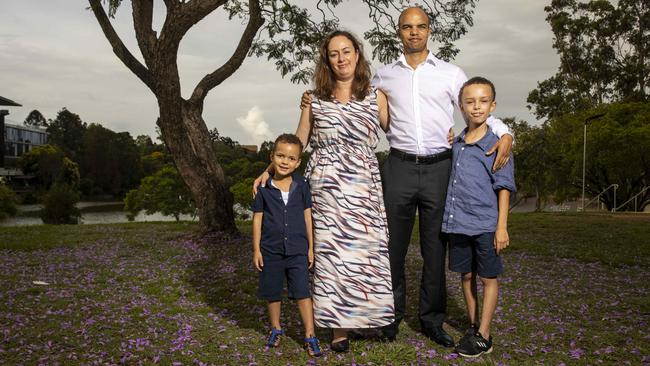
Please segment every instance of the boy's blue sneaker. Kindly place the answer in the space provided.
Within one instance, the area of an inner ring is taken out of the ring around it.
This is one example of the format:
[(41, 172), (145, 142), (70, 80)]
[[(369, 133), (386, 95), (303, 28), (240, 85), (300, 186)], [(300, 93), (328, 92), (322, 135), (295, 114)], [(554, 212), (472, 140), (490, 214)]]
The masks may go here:
[(319, 357), (322, 355), (322, 351), (318, 339), (314, 336), (308, 338), (304, 338), (304, 343), (305, 341), (304, 347), (307, 351), (310, 357)]
[(493, 343), (493, 339), (491, 335), (487, 341), (478, 331), (472, 334), (468, 332), (459, 342), (458, 346), (456, 348), (456, 352), (460, 355), (464, 357), (474, 358), (478, 357), (482, 355), (491, 353), (493, 349), (492, 345)]
[(266, 344), (267, 347), (277, 347), (280, 343), (281, 338), (284, 334), (283, 330), (277, 329), (272, 329), (269, 333), (269, 337)]

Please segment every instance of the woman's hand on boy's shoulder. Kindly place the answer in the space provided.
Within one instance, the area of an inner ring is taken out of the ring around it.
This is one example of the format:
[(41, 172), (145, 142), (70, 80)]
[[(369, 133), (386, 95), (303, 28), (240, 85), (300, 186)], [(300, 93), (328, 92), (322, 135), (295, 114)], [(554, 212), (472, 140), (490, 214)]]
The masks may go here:
[(253, 183), (252, 192), (253, 200), (258, 193), (258, 189), (260, 186), (264, 188), (270, 176), (269, 172), (265, 170)]
[(509, 236), (507, 230), (508, 229), (497, 229), (495, 233), (494, 240), (494, 246), (497, 254), (498, 254), (509, 245)]

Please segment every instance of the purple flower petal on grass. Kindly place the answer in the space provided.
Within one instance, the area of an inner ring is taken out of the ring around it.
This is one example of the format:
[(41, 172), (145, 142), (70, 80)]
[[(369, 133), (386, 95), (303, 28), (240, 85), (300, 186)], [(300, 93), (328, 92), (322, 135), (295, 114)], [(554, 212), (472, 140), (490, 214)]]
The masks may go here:
[(451, 353), (451, 354), (444, 356), (445, 360), (453, 360), (458, 358), (459, 356), (459, 354), (455, 353)]
[(579, 348), (575, 349), (571, 349), (569, 352), (570, 357), (574, 359), (580, 359), (585, 353), (585, 351)]

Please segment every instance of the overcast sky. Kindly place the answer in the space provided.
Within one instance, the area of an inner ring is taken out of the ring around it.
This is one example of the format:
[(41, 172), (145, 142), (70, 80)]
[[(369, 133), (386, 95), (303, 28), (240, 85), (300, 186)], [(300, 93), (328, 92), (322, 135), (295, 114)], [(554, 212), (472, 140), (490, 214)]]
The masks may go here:
[[(115, 131), (129, 131), (134, 137), (143, 133), (155, 137), (155, 122), (158, 112), (155, 97), (113, 54), (86, 2), (81, 0), (55, 0), (41, 1), (3, 0), (0, 27), (0, 95), (20, 103), (23, 107), (2, 107), (9, 110), (8, 123), (21, 123), (32, 109), (38, 109), (48, 118), (53, 118), (62, 107), (78, 114), (86, 123), (97, 122)], [(463, 68), (468, 76), (481, 75), (493, 80), (497, 89), (497, 117), (515, 117), (537, 124), (535, 117), (526, 109), (526, 96), (537, 84), (555, 73), (560, 62), (552, 47), (552, 33), (545, 19), (543, 8), (551, 0), (480, 0), (475, 10), (473, 28), (457, 43), (461, 51), (453, 62)], [(299, 98), (306, 85), (292, 85), (288, 79), (282, 79), (270, 61), (248, 57), (236, 74), (211, 91), (206, 100), (204, 117), (209, 129), (216, 127), (222, 135), (229, 136), (243, 144), (257, 144), (283, 132), (294, 132), (299, 116)], [(183, 40), (179, 54), (179, 65), (184, 96), (188, 95), (201, 78), (221, 65), (231, 54), (243, 28), (237, 21), (229, 22), (220, 9), (194, 27)], [(367, 11), (355, 1), (348, 1), (343, 9), (342, 26), (360, 35), (364, 32)], [(133, 33), (129, 3), (125, 2), (114, 22), (119, 34), (133, 53), (139, 56)], [(460, 130), (462, 122), (457, 118), (456, 129)], [(163, 8), (162, 1), (155, 1), (156, 7)]]

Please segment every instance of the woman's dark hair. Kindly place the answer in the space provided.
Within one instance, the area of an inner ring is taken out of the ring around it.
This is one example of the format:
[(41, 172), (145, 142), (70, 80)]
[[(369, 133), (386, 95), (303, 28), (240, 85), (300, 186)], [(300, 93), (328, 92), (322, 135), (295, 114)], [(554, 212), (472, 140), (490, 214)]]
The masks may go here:
[(371, 77), (370, 66), (365, 57), (361, 43), (349, 32), (341, 30), (337, 30), (329, 34), (322, 42), (319, 49), (319, 58), (316, 65), (313, 81), (314, 85), (314, 92), (319, 99), (331, 101), (336, 80), (329, 61), (328, 52), (328, 46), (333, 37), (342, 36), (350, 40), (355, 50), (359, 56), (352, 85), (352, 94), (356, 100), (363, 100), (368, 94), (370, 90), (370, 81)]

